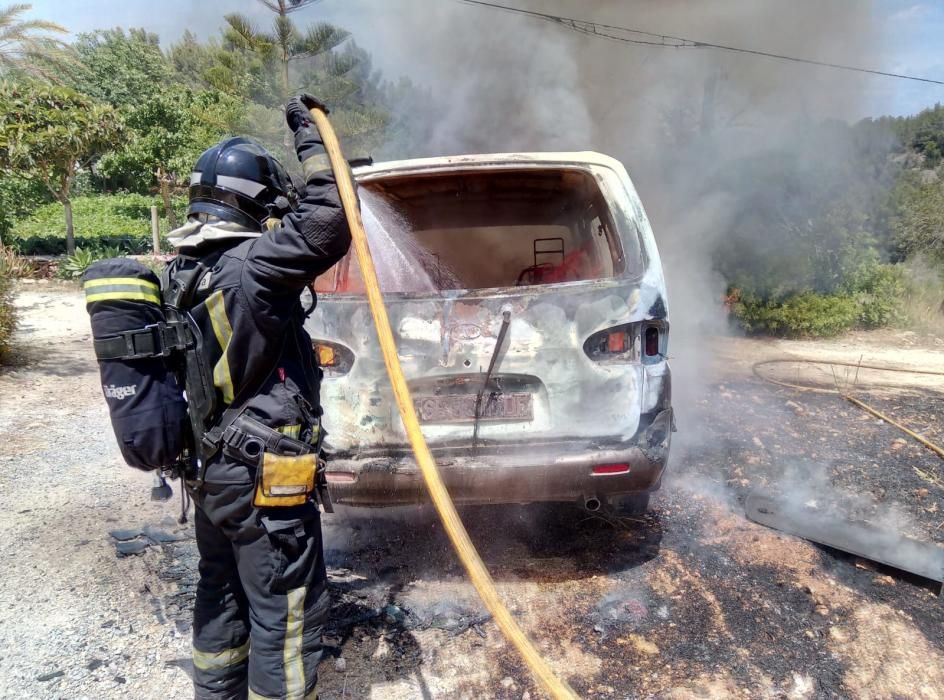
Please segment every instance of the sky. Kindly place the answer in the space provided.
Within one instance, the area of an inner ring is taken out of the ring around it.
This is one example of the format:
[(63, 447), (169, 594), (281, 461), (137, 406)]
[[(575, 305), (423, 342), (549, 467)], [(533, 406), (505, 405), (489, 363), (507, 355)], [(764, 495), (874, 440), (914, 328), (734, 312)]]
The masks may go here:
[[(903, 73), (944, 81), (944, 4), (938, 0), (919, 2), (912, 0), (882, 0), (880, 4), (885, 16), (885, 42), (882, 68), (890, 72)], [(944, 103), (944, 87), (906, 81), (893, 81), (881, 84), (877, 91), (879, 98), (872, 108), (878, 113), (911, 114), (939, 102)]]
[[(244, 13), (260, 23), (271, 21), (272, 15), (255, 0), (32, 0), (31, 16), (55, 21), (76, 33), (110, 27), (143, 27), (158, 34), (166, 47), (188, 29), (203, 38), (218, 34), (224, 14), (235, 11)], [(883, 41), (868, 60), (858, 56), (854, 63), (866, 68), (944, 80), (944, 3), (937, 0), (874, 0), (871, 10), (882, 28)], [(392, 80), (404, 74), (423, 83), (423, 67), (411, 59), (411, 46), (393, 37), (402, 37), (402, 33), (377, 31), (389, 22), (397, 22), (397, 0), (323, 0), (293, 14), (299, 22), (327, 21), (351, 30), (357, 42), (372, 54), (375, 66)], [(944, 86), (877, 77), (869, 79), (863, 101), (864, 116), (913, 114), (944, 100)], [(660, 33), (673, 34), (673, 26), (647, 28)], [(581, 3), (574, 0), (572, 15), (581, 19)], [(753, 45), (749, 36), (745, 36), (742, 45), (751, 48), (765, 48)], [(696, 40), (713, 41), (711, 36), (692, 36)], [(468, 12), (486, 12), (486, 9), (469, 7)], [(611, 51), (626, 51), (624, 47), (614, 44)], [(745, 61), (769, 60), (744, 56)], [(818, 0), (792, 0), (816, 4)], [(842, 46), (842, 36), (836, 38), (837, 46)], [(428, 0), (432, 3), (454, 0)]]

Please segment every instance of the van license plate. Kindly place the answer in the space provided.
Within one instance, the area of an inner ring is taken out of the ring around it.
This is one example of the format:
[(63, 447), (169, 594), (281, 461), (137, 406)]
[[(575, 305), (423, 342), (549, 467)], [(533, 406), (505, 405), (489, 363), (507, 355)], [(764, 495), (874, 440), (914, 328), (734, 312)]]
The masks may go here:
[[(420, 421), (426, 423), (457, 423), (474, 422), (476, 395), (471, 394), (423, 397), (415, 399), (415, 405)], [(533, 419), (533, 402), (531, 393), (514, 393), (492, 394), (488, 391), (482, 398), (480, 421), (528, 421)]]

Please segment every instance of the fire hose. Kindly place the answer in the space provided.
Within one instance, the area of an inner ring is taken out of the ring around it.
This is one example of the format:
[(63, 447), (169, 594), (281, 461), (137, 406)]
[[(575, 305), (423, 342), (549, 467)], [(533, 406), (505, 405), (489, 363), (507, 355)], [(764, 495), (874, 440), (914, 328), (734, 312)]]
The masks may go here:
[(838, 387), (829, 389), (788, 382), (767, 376), (760, 371), (760, 367), (793, 363), (800, 364), (839, 366), (851, 367), (857, 370), (867, 370), (903, 373), (917, 375), (944, 376), (944, 371), (924, 370), (838, 361), (784, 358), (757, 362), (752, 365), (752, 371), (756, 377), (766, 382), (798, 391), (837, 394), (843, 399), (908, 435), (944, 460), (944, 449), (861, 400), (852, 396)]
[(503, 634), (516, 649), (538, 682), (553, 699), (567, 699), (579, 697), (566, 683), (558, 678), (536, 649), (499, 598), (493, 580), (477, 552), (456, 510), (423, 435), (409, 389), (403, 374), (393, 335), (360, 214), (360, 210), (351, 174), (330, 121), (321, 109), (311, 109), (312, 118), (321, 135), (337, 184), (347, 221), (388, 374), (402, 421), (432, 501), (451, 541), (477, 592)]

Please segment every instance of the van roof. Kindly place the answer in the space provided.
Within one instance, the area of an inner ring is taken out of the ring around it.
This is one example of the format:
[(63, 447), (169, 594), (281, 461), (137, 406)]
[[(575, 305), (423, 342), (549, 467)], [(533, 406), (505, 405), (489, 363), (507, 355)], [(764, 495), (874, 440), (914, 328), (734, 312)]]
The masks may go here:
[(622, 164), (616, 159), (601, 153), (589, 151), (579, 152), (525, 152), (459, 155), (381, 162), (354, 168), (353, 172), (358, 179), (366, 179), (388, 173), (462, 169), (473, 167), (503, 166), (537, 164), (549, 164), (605, 167), (619, 172), (623, 170)]

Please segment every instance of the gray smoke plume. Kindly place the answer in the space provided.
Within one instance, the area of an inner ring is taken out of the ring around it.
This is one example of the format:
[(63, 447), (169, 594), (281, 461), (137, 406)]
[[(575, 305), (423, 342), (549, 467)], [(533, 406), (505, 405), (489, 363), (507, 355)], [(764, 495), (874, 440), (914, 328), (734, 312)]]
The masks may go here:
[[(628, 168), (652, 222), (668, 279), (672, 325), (670, 347), (679, 427), (673, 454), (684, 459), (685, 448), (710, 439), (689, 410), (713, 385), (705, 339), (728, 331), (722, 303), (725, 282), (714, 269), (712, 256), (738, 217), (748, 210), (765, 185), (744, 189), (736, 184), (750, 177), (741, 164), (777, 152), (793, 154), (811, 174), (847, 156), (844, 144), (812, 139), (806, 128), (828, 118), (857, 119), (869, 110), (864, 97), (880, 78), (705, 48), (672, 48), (628, 43), (582, 34), (560, 24), (449, 0), (352, 0), (347, 4), (325, 3), (296, 16), (299, 22), (324, 19), (341, 24), (372, 53), (374, 64), (390, 80), (404, 75), (429, 92), (430, 101), (396, 103), (395, 119), (410, 123), (410, 139), (388, 142), (377, 157), (402, 158), (475, 152), (597, 150), (619, 158)], [(779, 0), (583, 0), (496, 0), (516, 7), (739, 47), (851, 65), (876, 66), (883, 52), (883, 29), (872, 0), (824, 0), (813, 3), (790, 3)], [(755, 242), (774, 256), (783, 253), (769, 235)], [(606, 30), (625, 38), (659, 42), (655, 38)], [(717, 173), (727, 173), (726, 185), (709, 184)]]
[[(724, 282), (713, 270), (711, 255), (738, 213), (751, 205), (740, 191), (705, 187), (708, 177), (750, 156), (782, 149), (828, 162), (830, 145), (804, 143), (803, 122), (815, 123), (825, 118), (855, 118), (863, 114), (862, 94), (868, 77), (704, 48), (680, 49), (635, 45), (579, 34), (564, 25), (462, 3), (401, 0), (392, 12), (369, 20), (368, 32), (383, 32), (379, 46), (409, 46), (411, 78), (430, 88), (436, 108), (417, 111), (411, 118), (426, 124), (425, 152), (397, 153), (397, 144), (390, 144), (391, 153), (400, 156), (527, 150), (598, 150), (622, 159), (633, 178), (654, 227), (668, 280), (672, 326), (670, 345), (682, 442), (701, 439), (697, 426), (686, 421), (687, 407), (700, 396), (706, 384), (707, 361), (702, 338), (726, 330), (722, 301)], [(880, 47), (881, 34), (869, 2), (837, 0), (801, 5), (773, 0), (725, 0), (702, 4), (681, 0), (645, 1), (526, 2), (519, 0), (506, 5), (772, 52), (851, 64), (869, 63)], [(383, 68), (386, 56), (380, 52), (375, 61)], [(627, 38), (653, 39), (621, 33)]]
[[(670, 347), (679, 430), (672, 451), (677, 465), (716, 437), (697, 421), (694, 405), (708, 399), (715, 385), (707, 339), (730, 331), (722, 302), (726, 282), (714, 269), (713, 256), (739, 217), (751, 214), (755, 198), (789, 199), (774, 176), (768, 192), (763, 182), (739, 188), (753, 177), (743, 164), (774, 158), (764, 172), (777, 174), (776, 154), (789, 154), (810, 177), (838, 163), (850, 162), (848, 142), (832, 141), (815, 127), (830, 119), (856, 120), (868, 112), (866, 100), (878, 78), (716, 50), (639, 46), (582, 35), (561, 25), (454, 2), (399, 1), (396, 14), (371, 24), (385, 35), (381, 46), (407, 46), (412, 60), (404, 65), (413, 79), (430, 89), (436, 108), (405, 113), (425, 127), (424, 150), (396, 153), (397, 144), (390, 144), (392, 154), (402, 157), (500, 151), (595, 149), (619, 158), (628, 168), (652, 222), (668, 281), (672, 325)], [(583, 3), (507, 1), (510, 5), (725, 44), (851, 65), (873, 65), (882, 52), (882, 28), (869, 1), (839, 0), (800, 4), (769, 0), (718, 0), (698, 3), (687, 0), (597, 0)], [(842, 493), (825, 478), (811, 480), (809, 471), (788, 468), (775, 487), (789, 507), (806, 508), (814, 493), (824, 504), (835, 503), (846, 512), (876, 519), (888, 503), (863, 505), (855, 494)], [(789, 254), (759, 218), (755, 243), (773, 263)], [(688, 474), (683, 487), (733, 503), (727, 486)], [(890, 532), (914, 530), (904, 518), (893, 517)], [(383, 53), (374, 54), (379, 67), (386, 65)]]

